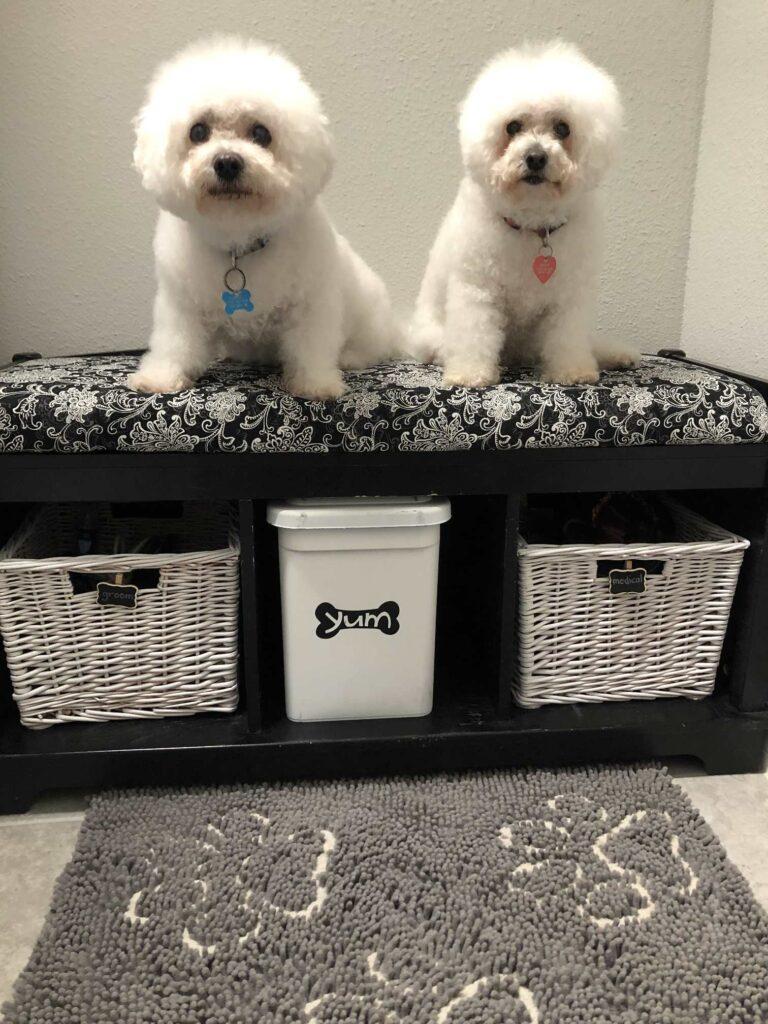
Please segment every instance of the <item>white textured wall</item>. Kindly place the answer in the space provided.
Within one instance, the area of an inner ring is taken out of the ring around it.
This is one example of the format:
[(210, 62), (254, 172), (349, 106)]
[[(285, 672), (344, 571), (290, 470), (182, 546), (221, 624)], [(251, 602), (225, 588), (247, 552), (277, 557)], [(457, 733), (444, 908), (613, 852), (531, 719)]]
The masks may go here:
[(692, 220), (690, 250), (685, 297), (682, 345), (691, 355), (768, 377), (768, 3), (764, 0), (715, 0), (712, 24), (710, 54)]
[(692, 193), (712, 0), (482, 0), (228, 0), (220, 5), (201, 0), (1, 0), (0, 11), (0, 356), (19, 348), (58, 352), (143, 345), (148, 331), (152, 279), (150, 245), (154, 211), (130, 165), (132, 146), (130, 123), (154, 64), (184, 43), (213, 31), (232, 30), (280, 43), (303, 67), (326, 101), (338, 143), (338, 165), (329, 200), (340, 225), (391, 286), (397, 305), (405, 311), (414, 296), (432, 237), (455, 188), (459, 172), (455, 108), (478, 67), (497, 50), (524, 38), (546, 38), (559, 34), (578, 43), (616, 75), (627, 102), (628, 124), (623, 158), (609, 185), (610, 239), (600, 330), (636, 339), (645, 349), (678, 342)]

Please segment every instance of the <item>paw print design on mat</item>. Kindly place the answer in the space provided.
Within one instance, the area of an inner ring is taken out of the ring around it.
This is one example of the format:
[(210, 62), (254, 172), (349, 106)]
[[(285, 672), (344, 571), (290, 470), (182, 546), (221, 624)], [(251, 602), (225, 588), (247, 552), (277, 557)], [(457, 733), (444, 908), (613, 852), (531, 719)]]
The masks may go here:
[[(462, 1014), (456, 1013), (464, 1004), (496, 994), (510, 995), (524, 1015), (524, 1024), (543, 1024), (532, 991), (519, 983), (515, 974), (499, 973), (478, 978), (464, 985), (457, 994), (441, 1004), (429, 1019), (429, 1024), (451, 1024), (455, 1020), (458, 1024)], [(381, 1011), (381, 1019), (389, 1024), (401, 1024), (402, 1019), (396, 1010), (385, 1011), (382, 999), (378, 997), (341, 995), (335, 993), (328, 993), (304, 1005), (305, 1024), (323, 1024), (324, 1020), (331, 1022), (343, 1019), (338, 1014), (339, 1002), (356, 1003), (362, 1007), (370, 1005), (377, 1011)], [(414, 995), (414, 989), (402, 981), (389, 979), (379, 968), (378, 954), (372, 953), (367, 959), (368, 977), (379, 985), (387, 995), (406, 999)]]
[(221, 297), (225, 307), (226, 314), (232, 315), (239, 310), (248, 312), (252, 312), (254, 308), (251, 298), (251, 294), (248, 289), (244, 288), (237, 292), (226, 290), (221, 293)]
[[(285, 906), (272, 902), (264, 896), (257, 895), (252, 888), (246, 888), (245, 873), (251, 862), (254, 855), (250, 854), (243, 860), (237, 879), (238, 884), (245, 889), (241, 907), (248, 912), (256, 911), (259, 919), (253, 930), (238, 938), (241, 943), (259, 935), (264, 914), (271, 911), (289, 918), (309, 921), (313, 914), (320, 914), (328, 896), (326, 881), (331, 854), (335, 851), (337, 842), (334, 834), (322, 828), (319, 832), (322, 843), (311, 870), (310, 878), (314, 888), (314, 899), (297, 909), (291, 909)], [(270, 820), (257, 812), (252, 812), (252, 817), (260, 823), (264, 830), (258, 841), (258, 846), (265, 846), (265, 836), (269, 836)], [(290, 833), (283, 839), (273, 840), (287, 844), (294, 844), (296, 837), (296, 833)]]
[[(280, 833), (268, 818), (258, 812), (249, 812), (246, 821), (221, 819), (216, 825), (209, 823), (203, 835), (189, 838), (195, 850), (193, 876), (162, 874), (161, 863), (166, 860), (156, 849), (150, 849), (149, 856), (139, 858), (135, 866), (143, 875), (141, 888), (132, 893), (123, 917), (130, 925), (141, 927), (163, 913), (162, 905), (176, 903), (185, 907), (184, 924), (180, 939), (183, 947), (201, 957), (214, 955), (223, 936), (241, 945), (259, 935), (268, 915), (277, 915), (286, 919), (309, 923), (321, 912), (328, 898), (327, 878), (331, 857), (337, 846), (335, 835), (326, 829), (303, 829), (301, 835)], [(225, 864), (238, 863), (234, 889), (236, 902), (228, 905), (232, 898), (231, 874), (223, 874)]]
[[(592, 847), (592, 854), (608, 868), (608, 870), (636, 893), (640, 900), (640, 905), (634, 914), (624, 915), (618, 918), (594, 916), (591, 912), (591, 907), (597, 894), (607, 888), (612, 882), (600, 882), (587, 894), (584, 905), (578, 906), (578, 912), (583, 916), (588, 916), (590, 921), (602, 930), (613, 925), (624, 926), (632, 920), (644, 921), (651, 917), (657, 908), (640, 873), (622, 865), (608, 856), (606, 849), (613, 838), (645, 820), (649, 813), (660, 813), (646, 810), (639, 810), (628, 815), (617, 825), (608, 831), (601, 834)], [(673, 860), (678, 862), (686, 875), (687, 881), (679, 886), (679, 894), (692, 895), (698, 887), (699, 881), (688, 862), (681, 856), (679, 837), (673, 833), (670, 838), (670, 854)], [(672, 819), (668, 812), (664, 811), (660, 814), (671, 827)]]
[[(584, 878), (584, 872), (577, 856), (572, 839), (573, 819), (561, 811), (562, 801), (575, 798), (559, 795), (548, 800), (546, 805), (552, 817), (536, 819), (523, 819), (512, 826), (506, 825), (499, 829), (498, 841), (505, 849), (513, 849), (522, 836), (525, 840), (522, 845), (528, 859), (517, 864), (511, 874), (511, 880), (508, 884), (510, 891), (526, 891), (525, 879), (538, 874), (546, 875), (556, 885), (562, 881), (563, 874), (570, 878), (568, 887), (575, 891)], [(599, 822), (607, 822), (608, 815), (604, 808), (598, 808), (597, 815)], [(530, 892), (531, 897), (538, 903), (542, 903), (545, 897), (539, 897)], [(580, 801), (592, 805), (588, 798), (576, 797)]]
[[(551, 816), (534, 819), (526, 819), (499, 828), (498, 841), (503, 848), (512, 850), (522, 845), (526, 858), (513, 867), (508, 885), (510, 891), (527, 892), (536, 903), (541, 904), (551, 895), (570, 894), (576, 900), (576, 912), (601, 930), (649, 920), (659, 908), (643, 870), (622, 863), (611, 851), (611, 843), (654, 815), (659, 815), (671, 828), (672, 820), (668, 812), (651, 809), (638, 809), (627, 815), (612, 827), (606, 829), (609, 819), (607, 810), (585, 797), (558, 795), (545, 802)], [(564, 801), (574, 800), (593, 808), (594, 824), (605, 828), (589, 846), (590, 861), (585, 862), (574, 836), (576, 822), (562, 810)], [(692, 895), (699, 887), (699, 879), (681, 854), (679, 836), (671, 832), (667, 854), (685, 878), (673, 887), (678, 895)], [(595, 905), (600, 895), (609, 896), (611, 892), (622, 896), (628, 912), (614, 915), (597, 912)], [(528, 880), (539, 875), (553, 884), (553, 891), (541, 897), (528, 890)], [(606, 870), (610, 876), (593, 882), (586, 875), (605, 875)]]
[(142, 910), (145, 901), (160, 890), (162, 886), (156, 861), (156, 853), (154, 849), (150, 848), (148, 857), (141, 857), (138, 862), (141, 869), (146, 872), (148, 876), (144, 887), (134, 892), (131, 896), (123, 917), (129, 924), (133, 925), (137, 924), (142, 925), (147, 924), (150, 918), (150, 914), (148, 910), (145, 915), (139, 912), (139, 906), (142, 905)]

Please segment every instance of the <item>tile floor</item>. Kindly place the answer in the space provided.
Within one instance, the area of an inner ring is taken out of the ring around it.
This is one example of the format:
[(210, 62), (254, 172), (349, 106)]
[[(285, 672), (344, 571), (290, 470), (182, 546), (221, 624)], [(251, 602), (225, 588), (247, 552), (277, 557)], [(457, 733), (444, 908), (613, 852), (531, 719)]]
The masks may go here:
[[(45, 795), (27, 815), (0, 817), (0, 1005), (10, 994), (13, 982), (26, 963), (45, 916), (55, 880), (70, 858), (87, 801), (87, 793)], [(749, 880), (758, 899), (768, 910), (768, 775), (708, 776), (693, 762), (677, 761), (669, 763), (671, 772), (720, 837), (730, 857)]]

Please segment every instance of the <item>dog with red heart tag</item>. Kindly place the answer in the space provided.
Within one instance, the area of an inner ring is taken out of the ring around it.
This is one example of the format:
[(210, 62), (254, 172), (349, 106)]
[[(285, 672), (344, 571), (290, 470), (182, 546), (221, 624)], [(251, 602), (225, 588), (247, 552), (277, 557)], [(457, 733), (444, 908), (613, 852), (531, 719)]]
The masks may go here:
[(603, 221), (598, 188), (612, 159), (622, 120), (621, 102), (614, 81), (573, 46), (557, 42), (506, 51), (490, 62), (477, 78), (460, 108), (459, 132), (465, 173), (456, 198), (441, 227), (430, 255), (410, 329), (411, 351), (423, 361), (443, 364), (445, 386), (482, 387), (497, 383), (504, 365), (539, 365), (546, 380), (563, 384), (594, 383), (602, 370), (635, 366), (638, 355), (625, 345), (595, 338), (594, 327), (602, 249)]

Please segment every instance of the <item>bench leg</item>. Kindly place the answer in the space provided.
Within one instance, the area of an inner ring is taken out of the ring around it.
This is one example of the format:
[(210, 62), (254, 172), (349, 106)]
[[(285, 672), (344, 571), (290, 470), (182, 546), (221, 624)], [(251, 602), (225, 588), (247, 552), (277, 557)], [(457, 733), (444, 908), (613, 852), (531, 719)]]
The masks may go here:
[(736, 737), (723, 736), (712, 742), (699, 756), (707, 772), (714, 775), (725, 774), (760, 773), (765, 771), (768, 764), (768, 737), (763, 730), (740, 730)]

